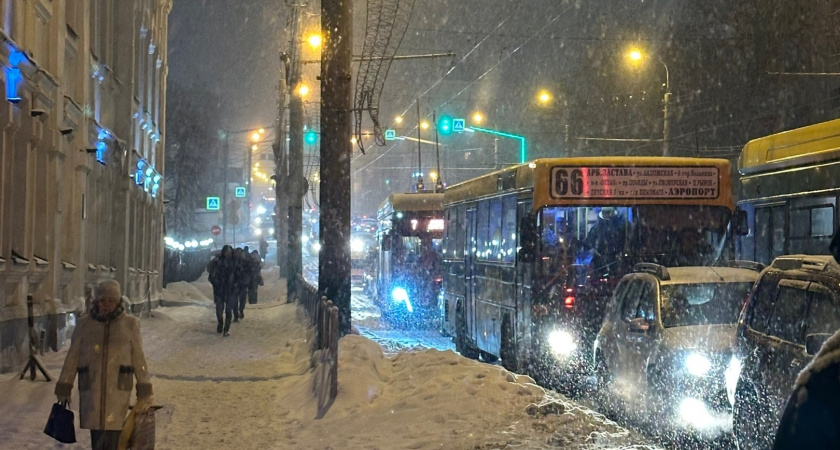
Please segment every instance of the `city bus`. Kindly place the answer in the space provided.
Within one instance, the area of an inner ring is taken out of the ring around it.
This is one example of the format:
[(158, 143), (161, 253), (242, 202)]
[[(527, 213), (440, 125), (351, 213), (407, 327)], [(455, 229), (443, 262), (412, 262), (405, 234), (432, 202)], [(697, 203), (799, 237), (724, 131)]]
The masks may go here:
[(399, 327), (420, 328), (439, 326), (438, 299), (442, 278), (441, 246), (444, 233), (443, 206), (443, 193), (393, 193), (381, 203), (377, 215), (377, 228), (378, 258), (375, 295), (383, 320)]
[(577, 373), (591, 362), (593, 341), (602, 323), (604, 309), (618, 280), (640, 262), (652, 262), (668, 266), (710, 265), (734, 255), (732, 240), (728, 238), (735, 213), (729, 161), (721, 159), (662, 157), (581, 157), (537, 160), (497, 171), (446, 188), (444, 206), (446, 236), (443, 245), (443, 289), (441, 305), (443, 330), (454, 337), (456, 348), (462, 355), (492, 361), (499, 360), (512, 371), (531, 373), (543, 370)]
[(738, 249), (740, 258), (768, 264), (777, 256), (789, 254), (829, 254), (829, 243), (838, 223), (837, 205), (840, 188), (840, 119), (837, 119), (755, 139), (745, 145), (737, 162), (740, 176), (741, 194), (738, 205), (746, 212), (750, 233), (740, 238)]

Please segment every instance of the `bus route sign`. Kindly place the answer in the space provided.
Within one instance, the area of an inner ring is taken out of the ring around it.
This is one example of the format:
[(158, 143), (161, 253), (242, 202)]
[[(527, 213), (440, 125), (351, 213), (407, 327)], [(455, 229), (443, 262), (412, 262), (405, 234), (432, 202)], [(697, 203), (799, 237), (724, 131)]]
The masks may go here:
[(718, 167), (654, 166), (606, 166), (572, 167), (556, 166), (551, 168), (550, 187), (551, 198), (633, 199), (716, 199), (720, 194), (720, 175)]

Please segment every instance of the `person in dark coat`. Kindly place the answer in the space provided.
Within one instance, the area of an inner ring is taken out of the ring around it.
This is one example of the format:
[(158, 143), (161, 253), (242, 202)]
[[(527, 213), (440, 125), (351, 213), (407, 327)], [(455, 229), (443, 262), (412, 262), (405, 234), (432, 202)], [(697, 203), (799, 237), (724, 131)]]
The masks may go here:
[(233, 249), (230, 245), (225, 245), (222, 250), (221, 254), (215, 267), (213, 278), (211, 282), (214, 286), (214, 295), (218, 295), (215, 303), (216, 309), (216, 314), (218, 323), (217, 328), (217, 333), (223, 333), (223, 336), (229, 336), (229, 329), (238, 305), (238, 286), (240, 275), (240, 264), (235, 257)]
[(237, 305), (234, 311), (234, 317), (233, 322), (237, 322), (241, 319), (244, 319), (244, 310), (247, 299), (249, 287), (251, 283), (252, 275), (250, 265), (250, 255), (244, 252), (242, 248), (237, 248), (234, 253), (239, 269), (236, 286), (236, 293)]
[(267, 255), (268, 248), (269, 244), (268, 243), (264, 237), (261, 237), (259, 243), (259, 254), (260, 254), (263, 261), (264, 261)]
[(262, 261), (259, 252), (255, 250), (250, 253), (250, 268), (251, 280), (248, 291), (248, 304), (256, 304), (258, 300), (258, 287), (264, 284), (262, 276), (261, 277)]
[(773, 449), (778, 450), (803, 449), (814, 450), (840, 449), (840, 330), (826, 341), (815, 357), (799, 375), (792, 394), (788, 400), (776, 434)]

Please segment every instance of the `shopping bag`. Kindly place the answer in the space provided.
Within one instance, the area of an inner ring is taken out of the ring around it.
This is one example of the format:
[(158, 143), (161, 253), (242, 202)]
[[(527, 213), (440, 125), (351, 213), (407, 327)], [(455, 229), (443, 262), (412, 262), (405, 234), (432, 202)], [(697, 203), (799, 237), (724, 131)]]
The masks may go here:
[(151, 407), (135, 412), (133, 431), (131, 437), (131, 442), (128, 448), (135, 450), (153, 450), (155, 446), (155, 409)]
[(76, 443), (75, 433), (74, 412), (68, 408), (67, 402), (56, 402), (53, 406), (47, 423), (43, 432), (61, 443)]

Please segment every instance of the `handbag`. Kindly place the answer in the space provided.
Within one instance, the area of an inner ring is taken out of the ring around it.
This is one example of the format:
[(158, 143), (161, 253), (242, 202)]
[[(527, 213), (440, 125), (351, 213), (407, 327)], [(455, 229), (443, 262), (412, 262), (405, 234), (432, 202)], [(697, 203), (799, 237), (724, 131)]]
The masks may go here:
[(50, 415), (44, 430), (44, 433), (62, 443), (76, 443), (75, 430), (74, 415), (73, 411), (68, 408), (68, 402), (56, 402), (52, 407)]
[(155, 444), (155, 411), (154, 407), (149, 407), (138, 411), (135, 406), (129, 413), (124, 422), (118, 445), (119, 450), (129, 449), (132, 450), (154, 450)]

